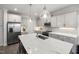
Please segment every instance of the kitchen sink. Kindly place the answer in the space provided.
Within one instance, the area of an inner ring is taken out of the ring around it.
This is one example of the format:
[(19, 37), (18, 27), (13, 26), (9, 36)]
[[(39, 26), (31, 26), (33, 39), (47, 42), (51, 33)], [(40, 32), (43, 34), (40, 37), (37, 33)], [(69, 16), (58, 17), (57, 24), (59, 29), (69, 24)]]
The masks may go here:
[(36, 37), (43, 39), (44, 40), (49, 38), (43, 35), (39, 35)]

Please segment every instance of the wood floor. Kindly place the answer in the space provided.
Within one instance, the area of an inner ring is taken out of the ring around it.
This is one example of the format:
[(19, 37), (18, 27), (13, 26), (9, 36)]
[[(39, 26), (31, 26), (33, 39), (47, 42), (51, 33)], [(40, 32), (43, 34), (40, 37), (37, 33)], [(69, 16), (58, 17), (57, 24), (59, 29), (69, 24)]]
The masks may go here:
[(19, 44), (17, 43), (18, 44), (14, 44), (4, 47), (0, 47), (0, 54), (17, 54), (17, 52)]

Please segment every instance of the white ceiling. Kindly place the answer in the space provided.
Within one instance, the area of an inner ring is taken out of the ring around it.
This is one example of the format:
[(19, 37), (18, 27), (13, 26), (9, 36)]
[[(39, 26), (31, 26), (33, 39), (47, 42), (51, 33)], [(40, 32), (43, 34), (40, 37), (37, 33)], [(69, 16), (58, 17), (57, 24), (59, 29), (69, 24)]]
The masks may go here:
[[(22, 14), (29, 15), (30, 10), (29, 12), (30, 8), (31, 7), (27, 4), (0, 4), (0, 8), (5, 8), (9, 10), (9, 11), (13, 11), (14, 13), (14, 8), (18, 8), (18, 11), (17, 12)], [(55, 11), (55, 10), (71, 5), (69, 4), (46, 4), (46, 6), (47, 10), (51, 12), (51, 11)], [(45, 4), (32, 4), (31, 10), (31, 14), (34, 15), (35, 13), (40, 14), (38, 13), (42, 12), (44, 5)]]

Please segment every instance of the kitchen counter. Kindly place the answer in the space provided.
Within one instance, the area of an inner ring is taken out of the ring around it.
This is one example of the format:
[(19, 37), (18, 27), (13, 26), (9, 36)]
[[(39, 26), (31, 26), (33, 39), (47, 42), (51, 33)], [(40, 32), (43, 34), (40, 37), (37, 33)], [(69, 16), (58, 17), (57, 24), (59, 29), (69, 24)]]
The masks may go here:
[(50, 32), (49, 35), (54, 34), (61, 35), (74, 38), (77, 38), (77, 34), (66, 33), (62, 32)]
[(19, 37), (21, 42), (28, 54), (69, 54), (73, 46), (73, 44), (59, 40), (52, 38), (48, 37), (48, 39), (44, 40), (43, 40), (40, 38), (36, 37), (36, 33), (32, 33), (34, 34), (20, 35)]

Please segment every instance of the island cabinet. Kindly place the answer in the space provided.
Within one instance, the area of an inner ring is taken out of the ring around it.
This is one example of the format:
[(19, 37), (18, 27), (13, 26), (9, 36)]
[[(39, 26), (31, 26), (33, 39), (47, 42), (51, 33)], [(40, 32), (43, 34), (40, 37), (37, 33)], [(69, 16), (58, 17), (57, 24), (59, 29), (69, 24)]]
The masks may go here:
[(19, 39), (19, 48), (18, 46), (17, 54), (28, 54), (23, 45), (21, 41)]

